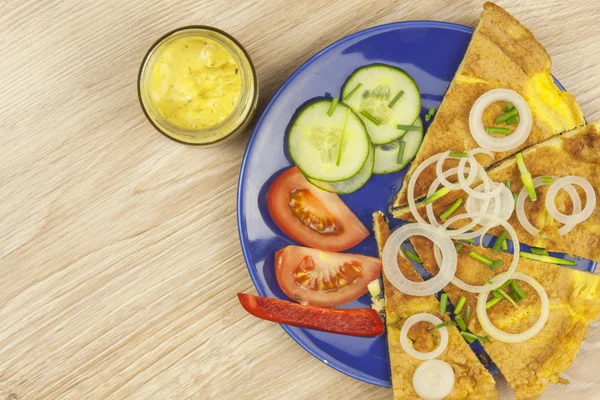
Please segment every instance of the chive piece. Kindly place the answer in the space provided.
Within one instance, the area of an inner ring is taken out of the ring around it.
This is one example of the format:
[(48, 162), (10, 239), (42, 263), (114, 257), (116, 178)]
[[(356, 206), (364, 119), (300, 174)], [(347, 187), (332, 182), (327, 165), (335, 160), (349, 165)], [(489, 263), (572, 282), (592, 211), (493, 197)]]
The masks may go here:
[(332, 100), (329, 110), (328, 109), (327, 114), (330, 118), (332, 116), (339, 102), (339, 99), (336, 97), (335, 96)]
[(520, 117), (517, 115), (516, 115), (512, 117), (505, 122), (508, 125), (518, 125), (520, 122)]
[(422, 261), (420, 257), (416, 254), (411, 251), (412, 250), (406, 249), (404, 252), (407, 257), (412, 260), (418, 263), (421, 263)]
[(494, 298), (502, 298), (502, 296), (499, 291), (498, 289), (494, 290), (492, 292)]
[(467, 329), (466, 323), (464, 321), (461, 315), (457, 315), (455, 319), (461, 331), (466, 331)]
[(549, 254), (546, 249), (537, 247), (531, 247), (530, 250), (531, 253), (538, 255), (549, 256)]
[(343, 100), (347, 100), (351, 98), (354, 94), (362, 85), (362, 83), (358, 83), (356, 87), (350, 92), (348, 93), (346, 97), (343, 98)]
[(486, 130), (488, 134), (494, 134), (509, 135), (513, 132), (509, 131), (511, 130), (506, 128), (492, 127), (487, 127)]
[(440, 313), (442, 314), (446, 313), (446, 311), (448, 300), (448, 296), (446, 293), (442, 293), (440, 299)]
[(510, 279), (508, 280), (501, 285), (498, 289), (503, 289), (510, 285), (513, 281), (514, 280)]
[(510, 189), (512, 184), (510, 180), (506, 180), (508, 181), (505, 181), (505, 186), (509, 189)]
[(511, 288), (512, 290), (521, 300), (526, 298), (526, 294), (523, 291), (518, 284), (516, 280), (512, 280), (511, 284)]
[(489, 266), (491, 266), (494, 262), (495, 261), (474, 251), (469, 252), (469, 256), (476, 260)]
[(401, 140), (400, 140), (398, 144), (398, 151), (397, 160), (396, 160), (398, 164), (402, 164), (402, 161), (404, 154), (406, 143), (405, 141)]
[(437, 110), (433, 107), (432, 107), (428, 109), (428, 115), (432, 115), (433, 116), (436, 111)]
[(440, 329), (444, 327), (451, 326), (457, 326), (457, 323), (454, 321), (448, 321), (441, 323), (435, 326), (436, 329)]
[(537, 196), (533, 182), (532, 176), (528, 171), (523, 159), (523, 156), (521, 152), (518, 152), (515, 157), (518, 168), (521, 173), (521, 178), (531, 200), (533, 201), (537, 201)]
[(493, 280), (487, 279), (485, 281), (486, 284), (492, 284), (495, 282), (491, 281)]
[(464, 239), (462, 240), (468, 243), (473, 244), (475, 243), (475, 242), (474, 238), (470, 238), (468, 239)]
[(465, 152), (451, 152), (450, 151), (449, 156), (454, 157), (466, 158), (469, 157), (469, 154)]
[(341, 162), (342, 153), (342, 149), (348, 122), (350, 110), (349, 108), (346, 112), (346, 114), (344, 122), (340, 139), (340, 144), (338, 150), (337, 158), (336, 162), (336, 166), (339, 166)]
[(518, 199), (518, 195), (517, 193), (513, 193), (513, 199), (516, 205)]
[(550, 256), (540, 255), (524, 252), (520, 252), (520, 257), (533, 260), (554, 264), (560, 265), (575, 266), (577, 263), (574, 261)]
[(509, 102), (507, 102), (504, 109), (505, 112), (511, 111), (514, 107), (513, 103)]
[(550, 177), (544, 176), (546, 177), (542, 177), (542, 183), (549, 184), (547, 183), (552, 183), (554, 178)]
[(495, 260), (491, 265), (489, 265), (490, 270), (495, 270), (501, 266), (502, 266), (503, 262), (501, 259), (497, 259), (499, 260)]
[(458, 209), (463, 202), (463, 198), (459, 198), (446, 210), (440, 215), (440, 220), (442, 221), (446, 221), (446, 219)]
[(420, 131), (422, 128), (420, 126), (412, 125), (403, 125), (399, 124), (398, 126), (397, 124), (397, 129), (401, 130), (412, 131)]
[(502, 243), (504, 243), (505, 242), (508, 236), (508, 232), (507, 231), (503, 231), (496, 239), (496, 240), (492, 248), (493, 252), (497, 253), (498, 251), (499, 253)]
[(363, 110), (359, 112), (362, 115), (370, 121), (377, 126), (378, 126), (382, 123), (379, 120), (367, 111), (365, 110)]
[(456, 243), (455, 246), (456, 253), (459, 253), (463, 246), (461, 243)]
[(404, 92), (405, 91), (401, 90), (400, 91), (392, 100), (388, 105), (389, 108), (393, 108), (393, 107), (399, 99), (403, 96)]
[(475, 342), (476, 341), (472, 339), (467, 337), (464, 337), (465, 340), (469, 345)]
[(488, 309), (492, 307), (502, 300), (504, 298), (502, 297), (494, 297), (493, 299), (489, 300), (486, 304), (486, 309)]
[(506, 240), (502, 242), (501, 247), (501, 248), (503, 251), (507, 251), (508, 249), (507, 241)]
[(425, 116), (425, 121), (428, 122), (430, 121), (431, 117), (432, 116), (428, 114), (426, 115)]
[(495, 123), (498, 124), (499, 124), (506, 121), (515, 116), (518, 114), (518, 110), (517, 109), (513, 109), (509, 111), (502, 114), (495, 119)]
[(466, 302), (466, 297), (464, 296), (462, 296), (459, 300), (455, 308), (454, 312), (456, 315), (460, 314)]
[(425, 199), (423, 203), (425, 205), (426, 205), (444, 196), (450, 192), (450, 189), (447, 187), (442, 187), (442, 188), (438, 190), (430, 196)]
[(465, 319), (467, 320), (467, 324), (470, 319), (471, 313), (471, 308), (472, 307), (468, 306), (466, 308), (465, 315)]
[(510, 302), (512, 303), (515, 308), (518, 308), (518, 306), (514, 300), (503, 290), (502, 289), (498, 289), (499, 293)]
[(486, 338), (469, 332), (461, 332), (461, 335), (466, 339), (470, 339), (473, 341), (479, 341), (483, 343), (489, 342), (490, 341)]

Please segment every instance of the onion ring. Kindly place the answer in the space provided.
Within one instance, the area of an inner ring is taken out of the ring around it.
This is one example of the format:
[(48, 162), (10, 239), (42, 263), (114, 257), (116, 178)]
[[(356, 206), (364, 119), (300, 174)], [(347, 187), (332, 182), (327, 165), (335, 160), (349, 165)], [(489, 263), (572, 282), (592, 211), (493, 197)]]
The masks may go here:
[[(516, 334), (504, 332), (499, 329), (492, 324), (487, 314), (486, 303), (490, 291), (481, 292), (478, 297), (477, 306), (477, 314), (479, 322), (484, 331), (491, 337), (501, 342), (508, 343), (519, 343), (530, 339), (537, 335), (544, 327), (548, 319), (550, 311), (550, 306), (549, 299), (546, 292), (539, 282), (529, 276), (519, 272), (516, 272), (509, 277), (512, 279), (524, 281), (533, 287), (539, 295), (541, 300), (541, 314), (539, 318), (533, 326), (524, 332)], [(499, 277), (504, 274), (500, 274)]]
[[(529, 106), (523, 97), (515, 91), (507, 89), (500, 88), (498, 89), (493, 89), (485, 93), (476, 100), (470, 111), (469, 118), (469, 125), (472, 136), (479, 146), (485, 149), (497, 152), (501, 152), (511, 150), (519, 146), (525, 142), (530, 134), (533, 122), (532, 114)], [(511, 102), (518, 111), (520, 120), (518, 127), (512, 134), (500, 138), (494, 137), (487, 133), (483, 124), (483, 113), (488, 106), (497, 101), (506, 101)]]
[[(450, 238), (441, 231), (427, 224), (412, 223), (403, 225), (392, 233), (385, 244), (382, 254), (382, 262), (385, 275), (388, 280), (401, 292), (409, 295), (418, 296), (423, 296), (435, 294), (445, 287), (452, 279), (456, 271), (457, 259), (457, 255), (453, 244)], [(443, 261), (439, 263), (440, 269), (439, 273), (434, 277), (428, 280), (421, 282), (409, 281), (398, 267), (397, 258), (402, 243), (410, 237), (416, 235), (423, 236), (431, 240), (440, 248), (443, 255)]]
[(421, 216), (418, 211), (415, 201), (414, 194), (414, 190), (416, 183), (417, 179), (424, 170), (431, 165), (436, 162), (442, 157), (443, 157), (443, 153), (439, 153), (432, 156), (425, 160), (420, 164), (413, 173), (409, 181), (407, 190), (408, 200), (408, 204), (411, 212), (416, 221), (423, 224), (428, 224)]
[(428, 322), (434, 325), (438, 325), (444, 322), (435, 315), (427, 313), (420, 313), (411, 316), (405, 321), (401, 329), (400, 336), (400, 343), (405, 352), (412, 357), (419, 360), (427, 360), (435, 358), (441, 355), (445, 350), (448, 344), (448, 332), (446, 327), (443, 327), (438, 330), (440, 334), (440, 342), (437, 348), (430, 352), (422, 352), (415, 350), (409, 341), (408, 336), (409, 329), (418, 322)]
[[(453, 183), (449, 182), (446, 178), (447, 175), (442, 172), (443, 168), (443, 164), (445, 160), (449, 157), (457, 159), (463, 159), (463, 157), (456, 157), (450, 156), (451, 151), (447, 151), (443, 153), (442, 152), (443, 156), (436, 162), (436, 175), (440, 182), (443, 186), (452, 190), (457, 190), (461, 188), (461, 184), (457, 183)], [(463, 185), (470, 186), (475, 180), (477, 176), (477, 169), (470, 169), (469, 174), (466, 180), (462, 177), (464, 181)], [(459, 169), (452, 169), (456, 171)]]
[[(473, 198), (474, 197), (469, 196), (465, 204), (465, 208), (468, 213), (479, 212), (477, 211), (495, 215), (504, 220), (508, 220), (514, 211), (515, 203), (510, 189), (503, 184), (494, 182), (494, 185), (502, 186), (502, 190), (500, 194), (492, 198), (494, 209), (490, 211), (490, 206), (488, 205), (487, 209), (483, 209), (482, 200)], [(483, 185), (479, 185), (475, 190), (483, 190)], [(494, 224), (489, 226), (491, 228), (498, 225)]]
[[(575, 224), (580, 223), (590, 217), (596, 206), (596, 195), (593, 186), (586, 180), (580, 177), (574, 176), (568, 176), (558, 179), (553, 183), (548, 191), (546, 198), (545, 205), (548, 212), (555, 220), (564, 224)], [(559, 190), (568, 186), (569, 185), (576, 185), (581, 187), (584, 191), (586, 195), (586, 204), (583, 210), (578, 212), (575, 212), (571, 215), (566, 215), (558, 211), (555, 204), (555, 199)]]
[(441, 400), (447, 397), (452, 391), (455, 385), (455, 374), (451, 365), (445, 361), (434, 359), (430, 359), (418, 366), (413, 375), (413, 387), (418, 396), (425, 400)]

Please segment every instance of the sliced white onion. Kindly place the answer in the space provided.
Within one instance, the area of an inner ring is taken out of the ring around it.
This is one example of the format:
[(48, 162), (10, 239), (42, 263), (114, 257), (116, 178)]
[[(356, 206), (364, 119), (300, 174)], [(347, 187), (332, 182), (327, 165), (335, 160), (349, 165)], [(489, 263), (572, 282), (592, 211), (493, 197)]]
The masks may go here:
[[(531, 131), (533, 121), (530, 107), (522, 96), (513, 90), (500, 88), (491, 90), (485, 93), (476, 100), (470, 112), (469, 119), (469, 123), (471, 134), (474, 139), (482, 148), (496, 152), (501, 152), (513, 149), (524, 143), (527, 139)], [(511, 134), (501, 138), (492, 136), (486, 132), (483, 122), (483, 114), (487, 107), (497, 101), (504, 101), (511, 102), (518, 111), (520, 122), (516, 130)]]
[[(493, 182), (494, 188), (501, 185), (502, 189), (499, 195), (492, 198), (492, 203), (488, 205), (487, 209), (483, 209), (483, 207), (485, 200), (477, 199), (469, 196), (465, 204), (465, 208), (468, 213), (478, 212), (482, 212), (495, 215), (504, 220), (508, 220), (514, 211), (515, 203), (510, 189), (503, 184)], [(484, 191), (483, 184), (482, 184), (475, 188), (476, 191)], [(497, 226), (497, 224), (491, 224), (490, 228)]]
[(418, 396), (425, 400), (441, 400), (447, 397), (453, 390), (455, 383), (455, 374), (451, 365), (445, 361), (432, 359), (424, 362), (416, 369), (413, 378), (413, 387)]
[[(448, 188), (452, 190), (457, 190), (461, 188), (461, 184), (457, 183), (452, 183), (447, 180), (446, 177), (452, 174), (443, 174), (443, 166), (444, 162), (447, 158), (464, 159), (461, 157), (456, 157), (450, 156), (451, 151), (445, 151), (442, 156), (436, 163), (436, 175), (439, 181), (443, 186)], [(462, 172), (470, 172), (467, 178), (462, 177), (463, 181), (463, 185), (470, 186), (474, 182), (477, 175), (477, 169), (471, 169), (468, 171), (464, 171), (464, 167)], [(457, 171), (457, 168), (452, 170)]]
[[(520, 245), (514, 228), (506, 221), (494, 215), (477, 212), (475, 213), (461, 214), (451, 218), (439, 229), (446, 229), (447, 226), (458, 220), (467, 218), (478, 217), (503, 226), (509, 234), (509, 236), (513, 243), (513, 258), (509, 268), (505, 273), (500, 274), (493, 278), (493, 282), (482, 285), (472, 285), (464, 282), (454, 275), (452, 283), (459, 288), (472, 293), (481, 293), (485, 291), (491, 291), (496, 289), (506, 282), (516, 270), (519, 261)], [(490, 228), (485, 228), (482, 233), (476, 232), (471, 232), (464, 234), (466, 239), (477, 237), (486, 232)], [(443, 259), (438, 248), (434, 245), (434, 253), (438, 266)]]
[[(435, 294), (445, 287), (452, 279), (456, 271), (457, 260), (457, 256), (454, 245), (451, 239), (441, 231), (429, 225), (416, 223), (412, 223), (403, 225), (392, 233), (385, 244), (382, 254), (382, 262), (385, 275), (388, 280), (401, 292), (409, 295), (418, 296), (423, 296)], [(434, 277), (428, 280), (421, 282), (415, 282), (411, 281), (405, 277), (398, 266), (397, 257), (401, 246), (410, 236), (423, 236), (434, 242), (441, 250), (441, 256), (442, 260), (439, 264), (439, 273)]]
[[(516, 206), (517, 218), (524, 229), (533, 236), (537, 236), (541, 230), (532, 225), (525, 213), (525, 202), (529, 197), (529, 196), (525, 187), (523, 187), (519, 194)], [(581, 201), (579, 195), (573, 186), (569, 185), (563, 187), (571, 198), (573, 205), (573, 209), (574, 213), (579, 213), (581, 210)], [(566, 234), (572, 230), (577, 224), (565, 224), (560, 228), (558, 232), (561, 236)], [(533, 179), (534, 188), (550, 184), (542, 181), (543, 177), (537, 177)], [(552, 177), (555, 182), (558, 178), (556, 177)]]
[(440, 336), (440, 342), (437, 348), (430, 352), (421, 352), (414, 349), (408, 337), (408, 332), (412, 326), (420, 322), (428, 322), (434, 325), (438, 325), (444, 322), (435, 315), (427, 313), (420, 313), (411, 316), (405, 321), (401, 329), (400, 336), (400, 343), (405, 352), (412, 357), (419, 360), (427, 360), (435, 358), (441, 355), (445, 350), (448, 344), (448, 332), (446, 326), (438, 329)]
[[(550, 311), (550, 306), (548, 297), (546, 292), (539, 282), (529, 276), (519, 272), (515, 272), (509, 278), (522, 281), (527, 283), (533, 287), (539, 295), (541, 302), (541, 313), (539, 318), (531, 328), (521, 333), (515, 334), (502, 331), (492, 324), (487, 314), (486, 304), (490, 290), (479, 293), (477, 304), (477, 314), (479, 322), (486, 333), (491, 337), (501, 342), (508, 343), (519, 343), (530, 339), (537, 335), (544, 327), (548, 319)], [(495, 278), (499, 278), (502, 274)]]
[(427, 223), (421, 216), (418, 211), (414, 196), (414, 191), (417, 179), (424, 170), (431, 165), (436, 162), (443, 157), (443, 153), (439, 153), (432, 156), (425, 160), (416, 168), (409, 181), (407, 190), (408, 200), (408, 204), (412, 214), (416, 221), (426, 225)]
[[(558, 179), (553, 183), (548, 191), (546, 198), (545, 205), (548, 212), (554, 219), (564, 224), (575, 224), (580, 223), (590, 217), (596, 205), (596, 195), (593, 186), (586, 180), (580, 177), (574, 176), (568, 176)], [(555, 203), (555, 199), (557, 194), (560, 189), (568, 187), (570, 185), (576, 185), (581, 187), (584, 191), (586, 195), (586, 205), (582, 211), (576, 211), (571, 215), (564, 214), (557, 210)]]
[(465, 186), (470, 187), (471, 183), (467, 182), (464, 178), (464, 169), (468, 160), (472, 170), (479, 171), (475, 166), (480, 165), (477, 161), (474, 156), (478, 154), (485, 154), (489, 156), (493, 161), (493, 153), (487, 150), (479, 148), (468, 151), (469, 157), (467, 158), (463, 158), (459, 161), (458, 170), (458, 178), (459, 182), (463, 187)]

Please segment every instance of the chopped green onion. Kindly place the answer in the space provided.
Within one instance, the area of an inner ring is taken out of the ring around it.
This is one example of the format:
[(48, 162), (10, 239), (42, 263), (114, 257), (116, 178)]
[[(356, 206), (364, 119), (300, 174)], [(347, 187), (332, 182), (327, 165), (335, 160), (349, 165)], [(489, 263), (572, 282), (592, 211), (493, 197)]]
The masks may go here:
[(399, 124), (398, 126), (397, 124), (397, 129), (401, 130), (412, 131), (421, 131), (422, 128), (420, 126), (412, 125), (403, 125)]
[(361, 116), (362, 115), (370, 121), (377, 126), (378, 126), (382, 123), (379, 120), (366, 110), (364, 110), (360, 111)]
[(510, 189), (512, 184), (510, 180), (506, 180), (508, 181), (505, 181), (505, 186), (509, 189)]
[(502, 300), (504, 298), (502, 297), (494, 297), (493, 299), (489, 300), (486, 304), (486, 309), (488, 309), (492, 307)]
[(457, 315), (455, 319), (456, 323), (457, 321), (458, 326), (461, 330), (462, 331), (466, 331), (467, 329), (466, 323), (464, 321), (461, 315)]
[(469, 252), (469, 256), (476, 260), (489, 266), (491, 266), (494, 262), (495, 261), (474, 251)]
[(426, 205), (444, 196), (450, 192), (450, 189), (447, 187), (442, 187), (442, 188), (438, 190), (430, 196), (425, 199), (423, 203), (425, 205)]
[(342, 148), (344, 140), (348, 122), (350, 112), (349, 108), (346, 112), (346, 114), (344, 122), (340, 139), (340, 144), (338, 150), (337, 158), (336, 162), (336, 166), (339, 166), (341, 162), (342, 150)]
[(460, 314), (466, 302), (466, 297), (464, 296), (462, 296), (459, 300), (455, 308), (454, 313), (458, 315), (459, 314)]
[(347, 100), (351, 98), (356, 91), (362, 86), (362, 83), (358, 83), (356, 87), (350, 92), (349, 92), (347, 96), (343, 98), (343, 100)]
[(402, 164), (402, 162), (406, 145), (406, 143), (404, 140), (400, 140), (398, 143), (398, 151), (397, 160), (396, 160), (398, 164)]
[(476, 341), (470, 338), (466, 337), (464, 338), (465, 340), (469, 345), (475, 342)]
[(501, 266), (502, 266), (503, 262), (501, 259), (497, 259), (499, 260), (495, 260), (491, 265), (489, 265), (490, 270), (495, 270)]
[(546, 183), (546, 184), (554, 182), (553, 181), (553, 179), (554, 178), (550, 177), (544, 176), (546, 177), (542, 177), (542, 183)]
[(506, 298), (509, 302), (511, 302), (515, 308), (518, 308), (518, 306), (514, 300), (503, 290), (501, 289), (497, 289), (499, 293), (500, 293), (502, 297)]
[(508, 232), (507, 231), (503, 231), (496, 239), (496, 240), (492, 248), (493, 252), (495, 252), (495, 253), (500, 251), (502, 243), (504, 243), (506, 240), (508, 236)]
[(452, 214), (458, 209), (463, 202), (463, 198), (459, 198), (446, 210), (440, 215), (440, 221), (444, 221)]
[(530, 249), (531, 253), (538, 255), (550, 256), (546, 249), (537, 247), (531, 247)]
[(403, 96), (404, 92), (405, 91), (401, 90), (400, 91), (392, 100), (388, 105), (389, 108), (393, 108), (393, 107), (399, 99)]
[(462, 240), (468, 243), (474, 244), (475, 242), (474, 238), (470, 238), (468, 239), (464, 239)]
[(495, 119), (495, 123), (498, 124), (499, 124), (506, 121), (515, 116), (518, 114), (518, 110), (517, 109), (513, 109), (509, 111), (502, 114)]
[(508, 247), (506, 239), (505, 241), (503, 241), (501, 245), (501, 249), (505, 251), (508, 250)]
[(407, 257), (412, 260), (418, 263), (421, 263), (422, 261), (420, 257), (416, 254), (411, 251), (412, 250), (406, 249), (404, 252)]
[(427, 114), (426, 116), (425, 114), (425, 121), (429, 122), (431, 118), (431, 115)]
[(510, 285), (514, 281), (510, 279), (508, 280), (501, 285), (498, 289), (503, 289)]
[(492, 293), (494, 298), (501, 298), (502, 296), (498, 290), (493, 290)]
[(510, 135), (511, 133), (510, 129), (505, 128), (493, 127), (487, 127), (486, 130), (488, 134), (493, 134)]
[(457, 326), (457, 323), (454, 321), (448, 321), (441, 323), (435, 326), (436, 329), (441, 329), (442, 327), (453, 326)]
[(489, 284), (493, 284), (495, 282), (491, 281), (493, 280), (487, 279), (486, 278), (485, 283)]
[(470, 320), (471, 312), (471, 307), (469, 306), (467, 306), (465, 313), (465, 318), (468, 322)]
[(448, 296), (446, 293), (442, 293), (440, 297), (440, 313), (443, 314), (446, 312), (447, 305), (448, 301)]
[(521, 152), (518, 152), (515, 157), (518, 168), (521, 173), (521, 178), (531, 200), (536, 202), (537, 196), (533, 182), (532, 176), (528, 171), (523, 159), (523, 156)]
[(490, 341), (486, 338), (469, 332), (461, 332), (461, 334), (465, 339), (469, 339), (473, 341), (475, 341), (477, 340), (483, 343), (489, 342)]
[(328, 116), (331, 117), (335, 111), (336, 108), (339, 102), (339, 99), (336, 97), (335, 96), (332, 100), (331, 104), (327, 113)]
[(514, 107), (513, 103), (509, 102), (507, 102), (504, 109), (505, 112), (511, 111)]
[(511, 285), (512, 291), (516, 294), (514, 295), (518, 296), (521, 300), (526, 298), (526, 294), (523, 291), (518, 284), (516, 280), (512, 280)]
[(432, 107), (428, 109), (428, 115), (434, 115), (434, 114), (436, 110), (434, 107)]
[(516, 125), (520, 123), (520, 117), (517, 115), (516, 115), (512, 117), (505, 122), (508, 125)]
[(575, 261), (549, 256), (533, 254), (532, 253), (520, 252), (520, 257), (533, 260), (554, 264), (561, 265), (574, 266), (577, 264)]
[(459, 253), (463, 246), (461, 243), (456, 243), (455, 246), (456, 253)]
[(513, 199), (516, 204), (518, 199), (518, 195), (517, 193), (513, 193)]
[(469, 154), (465, 152), (451, 152), (450, 151), (449, 156), (454, 157), (466, 158), (469, 157)]

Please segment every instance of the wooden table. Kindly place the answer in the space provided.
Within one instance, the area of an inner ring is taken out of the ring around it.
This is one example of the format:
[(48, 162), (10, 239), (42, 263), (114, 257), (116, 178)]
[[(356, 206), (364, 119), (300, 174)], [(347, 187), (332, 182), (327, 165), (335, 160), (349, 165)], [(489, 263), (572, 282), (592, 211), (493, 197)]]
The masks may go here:
[[(141, 59), (150, 45), (166, 31), (188, 24), (209, 24), (232, 33), (249, 49), (260, 77), (260, 110), (290, 73), (321, 48), (346, 35), (371, 26), (400, 20), (421, 19), (448, 21), (474, 26), (481, 9), (481, 1), (397, 1), (391, 0), (279, 1), (38, 1), (3, 0), (0, 7), (0, 259), (0, 400), (41, 399), (167, 398), (234, 399), (391, 399), (390, 389), (371, 386), (338, 373), (310, 356), (277, 326), (248, 316), (237, 303), (236, 292), (255, 292), (241, 254), (236, 225), (236, 189), (239, 167), (249, 134), (214, 148), (198, 148), (178, 144), (157, 133), (144, 118), (136, 97), (136, 75)], [(555, 75), (576, 95), (589, 121), (600, 118), (600, 46), (599, 1), (511, 1), (501, 2), (536, 34), (552, 55)], [(597, 361), (589, 355), (575, 367), (588, 372), (589, 382), (578, 394), (579, 400), (597, 398)], [(552, 388), (546, 398), (566, 398), (575, 392)], [(600, 333), (590, 348), (600, 348)]]

